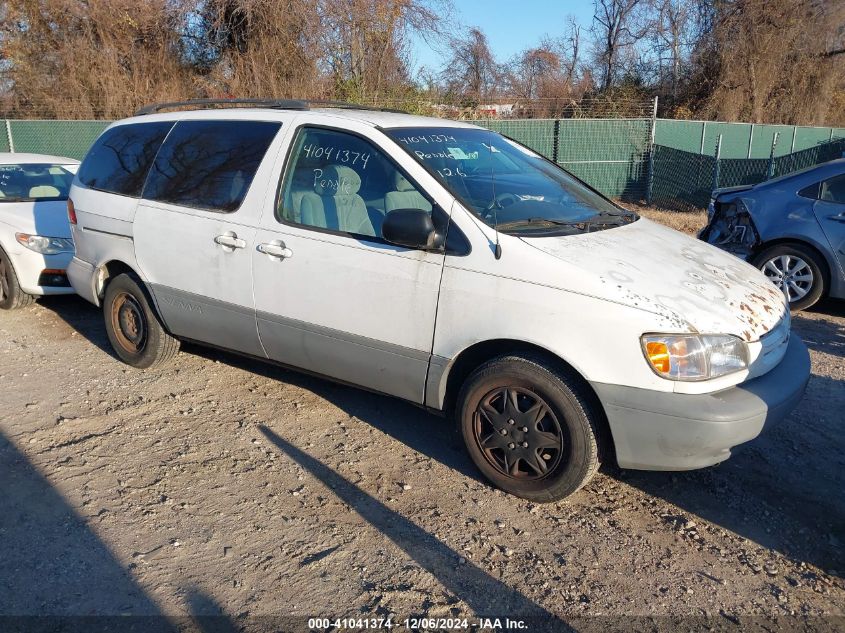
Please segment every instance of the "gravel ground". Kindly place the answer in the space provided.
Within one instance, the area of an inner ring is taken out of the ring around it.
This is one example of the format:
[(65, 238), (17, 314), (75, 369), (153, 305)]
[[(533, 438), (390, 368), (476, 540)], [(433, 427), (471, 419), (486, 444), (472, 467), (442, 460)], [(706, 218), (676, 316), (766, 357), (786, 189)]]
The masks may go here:
[[(128, 622), (213, 631), (306, 628), (305, 616), (358, 617), (460, 617), (477, 624), (476, 614), (524, 619), (530, 631), (566, 628), (605, 630), (642, 621), (644, 629), (699, 625), (730, 630), (800, 615), (804, 628), (836, 630), (845, 626), (845, 434), (845, 303), (831, 301), (794, 319), (795, 331), (811, 348), (813, 374), (805, 399), (783, 425), (769, 430), (719, 467), (688, 473), (603, 472), (569, 501), (539, 506), (506, 495), (483, 483), (465, 455), (451, 423), (408, 404), (215, 351), (188, 345), (165, 369), (140, 371), (123, 366), (110, 352), (99, 311), (77, 298), (52, 298), (15, 313), (0, 312), (0, 615), (167, 615), (175, 619), (125, 620), (115, 630), (128, 630)], [(26, 630), (34, 621), (16, 621)]]

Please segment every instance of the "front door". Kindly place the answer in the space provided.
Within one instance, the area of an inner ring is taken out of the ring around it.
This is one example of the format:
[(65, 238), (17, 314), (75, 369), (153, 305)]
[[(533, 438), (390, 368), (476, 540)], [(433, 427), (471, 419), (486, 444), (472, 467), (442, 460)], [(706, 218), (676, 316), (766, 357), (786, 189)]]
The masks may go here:
[(178, 122), (165, 141), (153, 165), (135, 216), (134, 237), (137, 262), (153, 294), (159, 311), (169, 331), (175, 335), (250, 354), (264, 356), (256, 328), (251, 281), (251, 251), (255, 243), (256, 226), (265, 194), (264, 184), (273, 165), (262, 167), (262, 160), (282, 124), (276, 122), (203, 120)]
[(443, 215), (400, 166), (364, 134), (358, 133), (305, 125), (295, 133), (275, 204), (264, 212), (253, 252), (253, 273), (259, 334), (267, 355), (275, 360), (357, 385), (422, 403), (433, 338), (440, 279), (444, 260), (443, 253), (408, 249), (389, 244), (381, 238), (381, 224), (386, 213), (397, 208), (418, 208)]
[(814, 205), (814, 212), (824, 232), (839, 260), (840, 265), (845, 273), (845, 174), (823, 181), (820, 185), (819, 198)]

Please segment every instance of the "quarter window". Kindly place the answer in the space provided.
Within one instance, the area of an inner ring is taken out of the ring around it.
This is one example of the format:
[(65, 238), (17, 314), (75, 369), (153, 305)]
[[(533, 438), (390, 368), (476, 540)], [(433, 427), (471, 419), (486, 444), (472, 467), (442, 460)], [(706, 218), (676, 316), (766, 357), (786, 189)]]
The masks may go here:
[(320, 128), (303, 128), (295, 140), (284, 180), (277, 210), (277, 220), (348, 234), (381, 238), (381, 228), (386, 214), (396, 209), (413, 208), (432, 212), (432, 204), (381, 150), (361, 137), (339, 131)]
[(819, 197), (820, 183), (817, 182), (804, 188), (798, 192), (798, 195), (807, 198), (815, 200)]
[(159, 152), (151, 169), (143, 194), (146, 199), (220, 212), (232, 212), (239, 208), (248, 191), (254, 176), (281, 124), (274, 122), (244, 121), (184, 121), (177, 123)]
[(150, 167), (162, 143), (173, 125), (172, 121), (121, 125), (107, 130), (99, 137), (87, 154), (78, 171), (79, 181), (89, 187), (108, 192), (127, 196), (136, 197), (140, 195)]
[(820, 199), (831, 202), (845, 204), (845, 173), (822, 182), (820, 192)]

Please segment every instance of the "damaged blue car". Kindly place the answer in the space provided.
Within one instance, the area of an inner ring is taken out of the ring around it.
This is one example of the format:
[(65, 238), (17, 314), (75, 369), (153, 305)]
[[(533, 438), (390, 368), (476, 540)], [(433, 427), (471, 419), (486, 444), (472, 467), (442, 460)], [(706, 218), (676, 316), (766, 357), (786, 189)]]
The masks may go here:
[(829, 162), (754, 185), (717, 189), (713, 193), (708, 210), (708, 224), (699, 234), (699, 238), (748, 261), (765, 273), (783, 292), (793, 311), (809, 308), (824, 297), (845, 298), (845, 158)]

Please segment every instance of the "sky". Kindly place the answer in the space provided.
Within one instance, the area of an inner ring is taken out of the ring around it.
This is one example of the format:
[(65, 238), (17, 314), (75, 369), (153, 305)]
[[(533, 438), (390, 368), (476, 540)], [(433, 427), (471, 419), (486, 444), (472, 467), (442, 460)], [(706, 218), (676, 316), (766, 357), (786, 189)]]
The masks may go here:
[[(593, 12), (593, 0), (454, 0), (456, 19), (465, 27), (479, 27), (487, 36), (492, 51), (498, 62), (504, 62), (520, 51), (537, 44), (546, 35), (557, 37), (565, 33), (567, 15), (573, 15), (586, 31), (591, 24)], [(442, 67), (445, 55), (431, 49), (420, 36), (416, 36), (413, 51), (414, 68), (418, 69), (424, 65), (436, 71)]]

